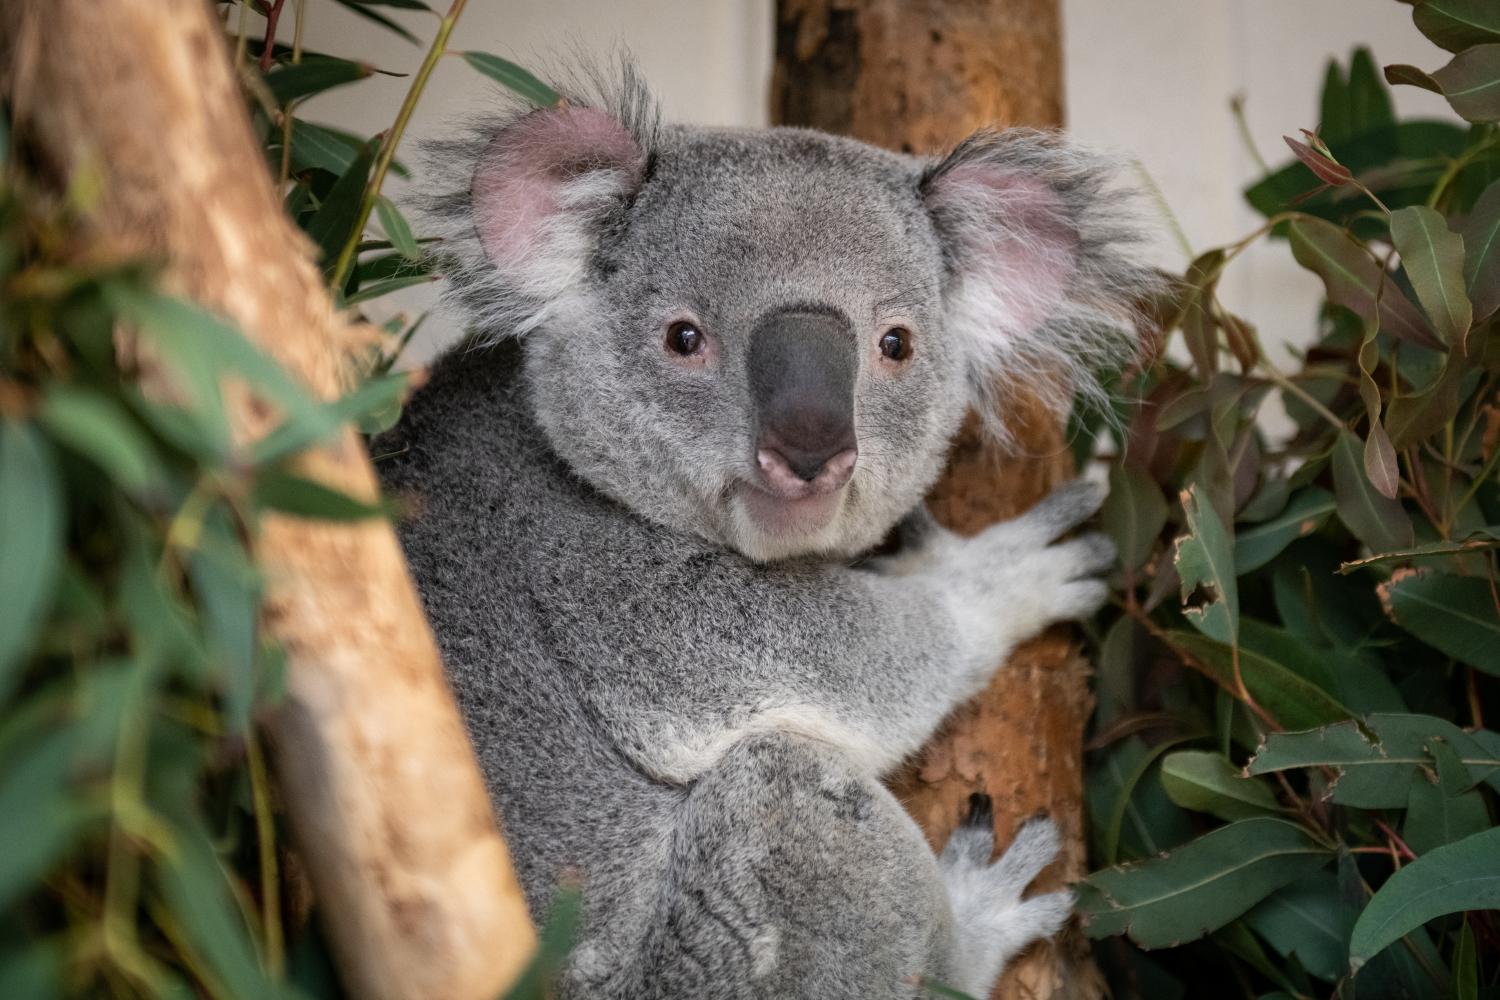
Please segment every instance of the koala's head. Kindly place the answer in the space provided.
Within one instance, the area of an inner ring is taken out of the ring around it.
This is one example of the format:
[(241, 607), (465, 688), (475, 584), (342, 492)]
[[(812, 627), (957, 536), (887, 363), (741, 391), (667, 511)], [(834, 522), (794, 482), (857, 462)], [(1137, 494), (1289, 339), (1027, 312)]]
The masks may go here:
[(876, 544), (922, 497), (941, 469), (950, 441), (970, 406), (999, 429), (1007, 387), (1019, 383), (1060, 405), (1094, 385), (1090, 372), (1129, 341), (1130, 300), (1148, 279), (1119, 249), (1126, 240), (1102, 165), (1039, 133), (978, 133), (942, 159), (919, 159), (809, 130), (660, 126), (651, 97), (628, 70), (608, 98), (514, 113), (482, 125), (465, 140), (436, 144), (434, 163), (452, 175), (450, 191), (429, 201), (429, 214), (442, 236), (450, 297), (486, 337), (522, 336), (530, 405), (551, 446), (586, 480), (649, 519), (714, 540), (761, 561), (807, 554), (850, 555)]

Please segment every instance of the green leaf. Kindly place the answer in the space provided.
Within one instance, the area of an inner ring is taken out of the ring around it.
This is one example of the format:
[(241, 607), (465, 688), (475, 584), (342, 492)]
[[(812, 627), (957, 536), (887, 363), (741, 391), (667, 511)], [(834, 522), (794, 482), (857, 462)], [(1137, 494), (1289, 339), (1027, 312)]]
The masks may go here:
[(1465, 252), (1464, 274), (1476, 319), (1486, 318), (1500, 308), (1500, 180), (1490, 184), (1479, 197), (1461, 231)]
[(1350, 941), (1350, 964), (1356, 970), (1379, 952), (1429, 920), (1449, 913), (1500, 908), (1500, 826), (1435, 850), (1395, 872), (1375, 894), (1357, 919)]
[(381, 297), (406, 288), (424, 284), (429, 284), (436, 280), (435, 276), (424, 274), (415, 274), (392, 278), (372, 283), (362, 288), (356, 293), (348, 296), (344, 301), (345, 306), (351, 306)]
[[(1149, 855), (1156, 853), (1169, 844), (1161, 843), (1150, 804), (1145, 801), (1149, 785), (1147, 774), (1162, 754), (1191, 737), (1182, 736), (1148, 747), (1139, 738), (1131, 739), (1114, 748), (1104, 761), (1100, 772), (1106, 780), (1092, 788), (1096, 798), (1090, 803), (1099, 818), (1095, 832), (1099, 839), (1100, 853), (1107, 863), (1113, 864), (1118, 858), (1127, 833), (1131, 834), (1131, 841)], [(1157, 793), (1170, 810), (1171, 804), (1162, 790)]]
[[(320, 414), (322, 422), (335, 427), (349, 421), (361, 421), (372, 414), (388, 412), (393, 405), (397, 408), (408, 387), (406, 374), (398, 373), (393, 375), (381, 375), (365, 379), (351, 392), (339, 399), (321, 405)], [(319, 438), (317, 425), (284, 423), (255, 445), (252, 451), (252, 460), (259, 465), (269, 464), (301, 450)]]
[(1413, 9), (1412, 15), (1415, 26), (1434, 43), (1450, 52), (1459, 52), (1472, 46), (1500, 42), (1500, 8), (1491, 0), (1422, 0)]
[(16, 668), (44, 622), (64, 556), (63, 537), (66, 507), (50, 447), (32, 425), (0, 420), (0, 596), (0, 682), (0, 703), (8, 695), (16, 680)]
[(1233, 553), (1233, 562), (1238, 575), (1243, 576), (1269, 563), (1296, 539), (1317, 531), (1336, 507), (1333, 495), (1318, 487), (1308, 487), (1293, 496), (1282, 512), (1258, 524), (1240, 529), (1236, 534)]
[(381, 225), (392, 245), (408, 261), (420, 262), (422, 258), (422, 250), (414, 236), (410, 227), (396, 205), (384, 194), (376, 196), (375, 207)]
[[(294, 118), (292, 134), (292, 163), (295, 170), (322, 169), (336, 176), (344, 175), (371, 141), (346, 131)], [(402, 177), (410, 176), (408, 171), (397, 159), (391, 162), (391, 171)]]
[(1340, 435), (1333, 451), (1332, 462), (1336, 506), (1340, 519), (1349, 530), (1376, 553), (1410, 547), (1414, 540), (1412, 524), (1400, 502), (1382, 495), (1371, 482), (1363, 466), (1361, 447), (1353, 434), (1346, 431)]
[(1441, 95), (1441, 87), (1429, 74), (1418, 67), (1407, 64), (1392, 64), (1384, 67), (1384, 75), (1387, 82), (1393, 85), (1402, 85), (1415, 86)]
[(399, 7), (406, 5), (399, 3), (386, 2), (380, 5), (373, 0), (334, 0), (338, 4), (351, 12), (380, 26), (413, 44), (418, 44), (419, 39), (409, 31), (391, 19), (367, 8), (370, 6), (381, 5)]
[(1174, 560), (1181, 582), (1180, 590), (1184, 616), (1205, 635), (1232, 646), (1237, 642), (1239, 610), (1232, 542), (1224, 525), (1210, 505), (1201, 502), (1197, 486), (1191, 486), (1180, 495), (1186, 520), (1186, 532), (1176, 539)]
[(1393, 620), (1417, 638), (1452, 657), (1493, 675), (1500, 676), (1500, 619), (1488, 579), (1473, 577), (1462, 577), (1429, 572), (1415, 572), (1394, 577), (1380, 588)]
[(1161, 780), (1168, 795), (1178, 806), (1198, 812), (1205, 812), (1227, 821), (1231, 821), (1279, 811), (1275, 796), (1265, 784), (1247, 777), (1220, 754), (1206, 751), (1184, 750), (1167, 755), (1162, 761)]
[(1096, 938), (1125, 933), (1142, 948), (1175, 947), (1225, 925), (1276, 890), (1323, 867), (1332, 855), (1297, 824), (1273, 817), (1258, 817), (1239, 821), (1211, 832), (1160, 858), (1091, 874), (1080, 887), (1078, 907), (1088, 936)]
[[(1241, 647), (1239, 651), (1240, 674), (1248, 691), (1258, 704), (1286, 727), (1309, 727), (1350, 718), (1355, 714), (1325, 689), (1283, 663), (1252, 648)], [(1192, 656), (1210, 672), (1221, 687), (1234, 691), (1234, 650), (1229, 646), (1190, 632), (1174, 630), (1164, 634), (1166, 641)]]
[(65, 952), (60, 940), (48, 941), (29, 940), (0, 954), (0, 996), (33, 1000), (52, 1000), (66, 996), (63, 989)]
[(1478, 969), (1476, 946), (1471, 925), (1466, 917), (1454, 953), (1453, 968), (1457, 1000), (1479, 1000)]
[(1394, 125), (1395, 119), (1391, 98), (1369, 48), (1362, 46), (1354, 50), (1351, 57), (1348, 80), (1350, 135), (1365, 134), (1375, 129)]
[(542, 929), (537, 950), (518, 980), (504, 995), (503, 1000), (545, 1000), (554, 995), (552, 988), (576, 942), (582, 911), (581, 895), (576, 887), (565, 884), (554, 895), (548, 917)]
[(39, 417), (52, 435), (69, 448), (88, 458), (116, 480), (127, 492), (144, 492), (156, 477), (156, 459), (152, 446), (126, 411), (109, 397), (94, 391), (58, 384), (47, 389)]
[(344, 247), (354, 236), (366, 187), (368, 183), (376, 145), (372, 142), (364, 147), (347, 170), (340, 176), (307, 226), (308, 235), (318, 247), (325, 274), (331, 270)]
[(1441, 86), (1445, 97), (1456, 112), (1467, 121), (1479, 123), (1500, 121), (1500, 43), (1491, 43), (1471, 47), (1459, 52), (1447, 65), (1429, 75)]
[(1433, 716), (1398, 714), (1371, 714), (1362, 725), (1351, 720), (1301, 732), (1271, 733), (1247, 767), (1248, 774), (1257, 775), (1307, 767), (1326, 767), (1336, 769), (1339, 777), (1327, 792), (1333, 802), (1362, 809), (1406, 808), (1412, 783), (1416, 780), (1428, 780), (1421, 771), (1436, 765), (1428, 748), (1436, 738), (1452, 746), (1473, 781), (1500, 783), (1500, 746), (1490, 750), (1475, 736), (1464, 732), (1451, 722)]
[(1122, 461), (1111, 465), (1109, 472), (1109, 493), (1101, 512), (1103, 526), (1117, 546), (1121, 566), (1127, 569), (1139, 568), (1148, 559), (1168, 516), (1167, 504), (1158, 485), (1142, 468)]
[(1460, 236), (1450, 231), (1444, 218), (1434, 210), (1423, 206), (1413, 206), (1395, 210), (1390, 217), (1392, 239), (1417, 296), (1444, 343), (1453, 347), (1461, 347), (1472, 323), (1473, 310), (1465, 290), (1464, 268), (1465, 262), (1464, 240)]
[(0, 854), (0, 912), (6, 912), (73, 848), (78, 839), (101, 814), (99, 807), (77, 793), (69, 777), (76, 767), (83, 725), (77, 721), (42, 733), (39, 739), (23, 749), (9, 748), (0, 777), (0, 842), (7, 846)]
[(200, 537), (188, 561), (189, 577), (196, 595), (207, 642), (224, 685), (226, 722), (231, 735), (241, 736), (248, 730), (255, 691), (260, 585), (259, 576), (235, 536), (233, 523), (222, 506), (215, 506), (203, 519)]
[(366, 503), (315, 481), (283, 470), (273, 468), (264, 470), (257, 476), (254, 491), (254, 501), (259, 507), (308, 518), (338, 521), (351, 521), (387, 515), (384, 505)]
[(1434, 849), (1460, 840), (1490, 827), (1488, 810), (1480, 792), (1474, 789), (1469, 770), (1452, 746), (1440, 738), (1435, 737), (1424, 746), (1436, 762), (1436, 776), (1429, 776), (1426, 772), (1411, 782), (1402, 834), (1406, 843), (1419, 854), (1425, 854)]
[(307, 56), (301, 63), (279, 65), (265, 75), (265, 83), (277, 105), (284, 106), (290, 102), (368, 77), (373, 71), (369, 65), (329, 56)]
[(1419, 560), (1424, 558), (1457, 555), (1500, 547), (1500, 525), (1492, 525), (1465, 533), (1463, 537), (1445, 541), (1438, 541), (1341, 563), (1338, 572), (1345, 574), (1370, 565), (1391, 561)]
[(554, 107), (562, 104), (562, 98), (556, 91), (525, 69), (510, 61), (484, 52), (471, 51), (462, 53), (465, 60), (475, 69), (499, 83), (538, 107)]
[(1319, 871), (1308, 874), (1274, 893), (1247, 913), (1245, 921), (1281, 955), (1296, 958), (1311, 975), (1328, 982), (1336, 981), (1348, 973), (1348, 939), (1354, 920), (1352, 909), (1341, 899), (1335, 874)]

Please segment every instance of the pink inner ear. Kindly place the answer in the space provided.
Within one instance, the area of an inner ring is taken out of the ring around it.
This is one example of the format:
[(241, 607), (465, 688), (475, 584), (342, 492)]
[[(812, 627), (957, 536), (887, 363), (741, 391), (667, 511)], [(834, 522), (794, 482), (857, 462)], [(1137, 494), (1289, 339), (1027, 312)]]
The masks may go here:
[(1026, 332), (1040, 327), (1062, 300), (1078, 263), (1078, 233), (1067, 217), (1062, 200), (1046, 183), (1024, 175), (976, 163), (954, 167), (939, 179), (942, 200), (963, 219), (958, 236), (964, 245), (969, 268), (985, 274), (1010, 308), (1015, 325)]
[(560, 209), (558, 194), (563, 185), (595, 171), (617, 172), (622, 188), (638, 183), (644, 166), (642, 151), (629, 131), (609, 115), (594, 108), (569, 108), (535, 111), (493, 138), (472, 178), (471, 193), (477, 231), (486, 253), (497, 266), (514, 266), (529, 257), (545, 239), (548, 225)]

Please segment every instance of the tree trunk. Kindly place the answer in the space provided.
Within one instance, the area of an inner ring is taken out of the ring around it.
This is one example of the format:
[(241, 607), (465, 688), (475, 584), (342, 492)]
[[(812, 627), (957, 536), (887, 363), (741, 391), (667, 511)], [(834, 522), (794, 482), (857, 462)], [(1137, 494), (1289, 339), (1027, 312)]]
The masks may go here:
[[(814, 127), (912, 153), (941, 153), (981, 125), (1056, 127), (1062, 120), (1060, 15), (1057, 0), (779, 0), (772, 116), (778, 123)], [(1056, 629), (1017, 650), (989, 689), (954, 715), (911, 765), (890, 783), (937, 848), (957, 824), (969, 793), (982, 790), (994, 797), (997, 844), (1007, 844), (1019, 822), (1037, 813), (1051, 814), (1064, 835), (1063, 857), (1039, 879), (1039, 889), (1053, 889), (1081, 877), (1087, 871), (1082, 811), (1082, 736), (1092, 703), (1087, 684), (1089, 669), (1066, 630)], [(968, 534), (1022, 511), (1074, 473), (1060, 427), (1040, 406), (1032, 405), (1012, 419), (1019, 447), (1012, 455), (987, 444), (971, 419), (954, 445), (946, 474), (927, 501), (935, 517), (955, 530)], [(1104, 991), (1081, 934), (1071, 928), (1057, 942), (1037, 947), (1013, 964), (994, 993), (995, 998), (1096, 998)]]
[[(492, 1000), (515, 976), (533, 949), (534, 932), (428, 627), (390, 524), (377, 520), (349, 526), (280, 516), (266, 518), (256, 546), (267, 580), (266, 623), (288, 653), (288, 698), (268, 722), (280, 788), (349, 996), (382, 1000)], [(0, 0), (0, 79), (12, 104), (17, 141), (62, 190), (79, 169), (93, 171), (100, 189), (79, 248), (91, 258), (162, 260), (166, 289), (227, 315), (253, 340), (324, 399), (340, 394), (349, 369), (346, 348), (370, 336), (335, 313), (311, 259), (311, 247), (284, 215), (248, 120), (221, 32), (207, 0)], [(357, 498), (377, 496), (375, 476), (357, 434), (347, 427), (304, 459), (303, 472)], [(275, 414), (241, 392), (231, 411), (238, 441), (251, 441), (269, 430)]]

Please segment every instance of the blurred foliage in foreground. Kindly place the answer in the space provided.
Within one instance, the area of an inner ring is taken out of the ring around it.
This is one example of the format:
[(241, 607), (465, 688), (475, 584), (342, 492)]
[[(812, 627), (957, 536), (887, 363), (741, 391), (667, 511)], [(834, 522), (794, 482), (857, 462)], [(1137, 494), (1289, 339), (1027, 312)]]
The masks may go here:
[[(1080, 442), (1113, 438), (1105, 525), (1121, 549), (1115, 602), (1098, 620), (1098, 707), (1089, 748), (1088, 800), (1095, 871), (1081, 887), (1080, 909), (1117, 996), (1156, 999), (1197, 996), (1415, 998), (1500, 996), (1500, 830), (1494, 824), (1500, 760), (1500, 658), (1500, 598), (1496, 577), (1500, 506), (1500, 2), (1431, 0), (1412, 7), (1416, 27), (1454, 56), (1440, 71), (1387, 66), (1384, 80), (1436, 89), (1470, 125), (1399, 119), (1370, 52), (1328, 67), (1318, 129), (1287, 141), (1296, 158), (1246, 192), (1266, 223), (1243, 240), (1199, 255), (1160, 314), (1184, 364), (1161, 353), (1120, 380), (1120, 431), (1094, 425)], [(1254, 329), (1224, 308), (1215, 289), (1247, 245), (1272, 238), (1324, 283), (1327, 299), (1313, 343), (1288, 371), (1262, 354)], [(1290, 440), (1272, 440), (1259, 416), (1276, 399), (1296, 425)]]
[[(297, 877), (254, 718), (282, 696), (283, 658), (260, 628), (261, 577), (254, 542), (263, 514), (346, 520), (385, 513), (297, 475), (295, 457), (348, 420), (374, 432), (396, 419), (405, 379), (386, 372), (417, 324), (398, 317), (387, 329), (393, 349), (358, 360), (355, 389), (343, 400), (319, 403), (224, 320), (158, 291), (150, 267), (91, 262), (80, 248), (78, 222), (100, 181), (85, 169), (59, 197), (31, 176), (0, 115), (0, 998), (38, 1000), (57, 996), (307, 998), (340, 996), (302, 878)], [(443, 55), (456, 15), (437, 18), (434, 40), (390, 131), (370, 140), (300, 119), (296, 107), (310, 95), (368, 77), (375, 69), (357, 61), (302, 50), (303, 3), (219, 4), (245, 83), (246, 99), (289, 213), (316, 245), (335, 300), (351, 307), (429, 278), (416, 236), (380, 188), (387, 171), (404, 172), (393, 151), (434, 61)], [(564, 895), (535, 964), (511, 996), (541, 997), (571, 937), (577, 897)], [(225, 411), (226, 383), (260, 396), (282, 416), (280, 426), (259, 442), (235, 441)], [(481, 53), (466, 53), (474, 67), (538, 101), (551, 93), (514, 65)], [(421, 0), (331, 0), (415, 41), (376, 7), (432, 12)], [(265, 29), (285, 8), (295, 23), (290, 46)], [(384, 238), (366, 238), (364, 225), (374, 215)]]

